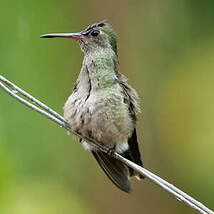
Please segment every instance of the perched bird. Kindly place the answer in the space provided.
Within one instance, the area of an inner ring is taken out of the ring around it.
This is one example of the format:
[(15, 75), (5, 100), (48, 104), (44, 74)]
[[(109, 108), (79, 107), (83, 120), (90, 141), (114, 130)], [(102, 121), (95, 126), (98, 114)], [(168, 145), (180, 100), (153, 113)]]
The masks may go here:
[[(91, 25), (84, 30), (78, 33), (59, 33), (42, 35), (41, 38), (69, 38), (76, 39), (80, 47), (84, 54), (84, 58), (81, 70), (72, 93), (69, 97), (64, 106), (64, 117), (73, 130), (79, 133), (83, 136), (89, 137), (98, 143), (112, 149), (119, 153), (126, 158), (141, 166), (142, 164), (137, 140), (136, 127), (136, 115), (139, 111), (138, 100), (138, 96), (135, 90), (127, 84), (127, 80), (118, 70), (117, 36), (111, 26), (106, 21), (102, 21)], [(85, 142), (83, 142), (84, 147), (90, 150), (97, 161), (103, 170), (113, 183), (122, 190), (129, 193), (131, 189), (129, 177), (134, 176), (141, 178), (143, 177), (132, 169), (128, 167), (120, 161), (109, 155), (97, 149)]]

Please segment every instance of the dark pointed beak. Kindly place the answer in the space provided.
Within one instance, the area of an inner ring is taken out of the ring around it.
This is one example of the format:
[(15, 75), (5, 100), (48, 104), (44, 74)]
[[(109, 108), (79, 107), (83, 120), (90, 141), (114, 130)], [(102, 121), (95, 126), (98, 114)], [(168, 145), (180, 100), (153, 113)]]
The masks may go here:
[(40, 36), (40, 38), (66, 38), (79, 39), (83, 39), (85, 36), (83, 32), (79, 32), (81, 33), (61, 33), (45, 34)]

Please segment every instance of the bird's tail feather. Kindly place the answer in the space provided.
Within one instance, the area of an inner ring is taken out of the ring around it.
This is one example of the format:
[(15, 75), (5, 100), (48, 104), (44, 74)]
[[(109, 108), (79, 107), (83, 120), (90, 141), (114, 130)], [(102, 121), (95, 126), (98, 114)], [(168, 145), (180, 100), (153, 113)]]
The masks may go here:
[(117, 187), (126, 192), (129, 193), (132, 191), (128, 177), (129, 176), (129, 172), (127, 167), (120, 161), (114, 158), (103, 152), (99, 151), (92, 151), (92, 153), (99, 164), (105, 173), (109, 178)]

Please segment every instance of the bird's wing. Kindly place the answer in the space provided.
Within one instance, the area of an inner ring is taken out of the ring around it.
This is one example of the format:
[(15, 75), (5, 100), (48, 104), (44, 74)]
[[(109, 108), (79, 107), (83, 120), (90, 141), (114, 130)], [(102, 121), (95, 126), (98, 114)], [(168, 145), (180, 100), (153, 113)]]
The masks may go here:
[(136, 116), (139, 111), (140, 113), (140, 108), (138, 102), (139, 100), (137, 92), (126, 82), (127, 80), (122, 74), (118, 73), (117, 72), (117, 77), (121, 87), (122, 87), (123, 92), (124, 96), (124, 102), (128, 105), (129, 111), (134, 123), (136, 122), (137, 118)]
[[(135, 125), (137, 119), (136, 115), (140, 110), (138, 104), (138, 96), (135, 90), (130, 86), (125, 82), (127, 81), (121, 81), (120, 84), (123, 90), (124, 96), (124, 101), (128, 106), (130, 114), (131, 117)], [(128, 140), (129, 148), (130, 149), (123, 153), (123, 156), (137, 164), (141, 166), (143, 165), (142, 162), (140, 153), (137, 139), (136, 128), (134, 128), (134, 129), (131, 136)], [(130, 176), (137, 176), (140, 178), (144, 178), (132, 169), (130, 168), (129, 168)], [(119, 80), (124, 80), (124, 78), (120, 73), (119, 76)]]

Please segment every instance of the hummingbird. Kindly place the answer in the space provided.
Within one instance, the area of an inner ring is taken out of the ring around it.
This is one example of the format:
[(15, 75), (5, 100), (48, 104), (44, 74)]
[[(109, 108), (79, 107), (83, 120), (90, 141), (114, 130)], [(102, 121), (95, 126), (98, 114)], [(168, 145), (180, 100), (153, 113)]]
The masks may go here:
[[(91, 25), (82, 31), (77, 33), (57, 33), (41, 35), (40, 38), (71, 38), (76, 40), (79, 44), (84, 56), (81, 70), (72, 93), (67, 100), (64, 106), (64, 117), (72, 129), (83, 136), (91, 138), (96, 142), (107, 147), (107, 148), (112, 149), (126, 158), (141, 166), (142, 164), (138, 143), (136, 131), (137, 114), (140, 110), (138, 102), (138, 96), (136, 92), (127, 82), (127, 78), (119, 72), (119, 67), (117, 45), (117, 36), (111, 25), (105, 20)], [(111, 181), (120, 189), (128, 193), (132, 191), (129, 178), (134, 176), (140, 179), (144, 177), (112, 156), (99, 150), (83, 141), (83, 146), (91, 152), (102, 169)]]

